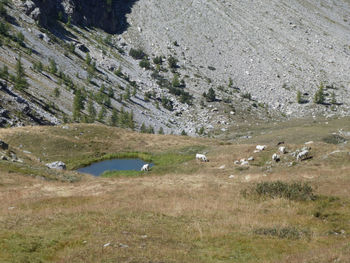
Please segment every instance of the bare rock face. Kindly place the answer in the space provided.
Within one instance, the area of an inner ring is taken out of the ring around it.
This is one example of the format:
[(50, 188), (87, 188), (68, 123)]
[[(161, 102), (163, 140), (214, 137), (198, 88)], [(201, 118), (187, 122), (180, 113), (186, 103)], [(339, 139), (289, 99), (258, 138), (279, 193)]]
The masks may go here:
[(119, 0), (108, 2), (110, 1), (92, 0), (47, 0), (45, 1), (38, 0), (26, 1), (22, 6), (24, 9), (26, 14), (39, 21), (44, 26), (50, 26), (57, 20), (60, 14), (62, 14), (62, 19), (67, 21), (70, 16), (71, 22), (82, 26), (91, 27), (98, 27), (109, 33), (120, 33), (126, 29), (127, 25), (125, 14), (130, 13), (131, 8), (135, 0)]

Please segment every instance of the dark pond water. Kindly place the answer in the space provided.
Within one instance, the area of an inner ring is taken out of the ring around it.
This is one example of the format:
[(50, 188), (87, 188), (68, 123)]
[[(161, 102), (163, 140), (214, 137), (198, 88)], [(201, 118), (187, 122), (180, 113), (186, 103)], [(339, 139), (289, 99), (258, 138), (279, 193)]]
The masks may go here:
[[(108, 171), (118, 171), (133, 170), (140, 171), (142, 167), (142, 166), (147, 163), (145, 162), (140, 159), (113, 159), (111, 160), (107, 160), (91, 164), (91, 165), (81, 168), (80, 167), (77, 171), (79, 172), (91, 174), (97, 176), (101, 175), (103, 172)], [(150, 163), (150, 167), (154, 166)]]

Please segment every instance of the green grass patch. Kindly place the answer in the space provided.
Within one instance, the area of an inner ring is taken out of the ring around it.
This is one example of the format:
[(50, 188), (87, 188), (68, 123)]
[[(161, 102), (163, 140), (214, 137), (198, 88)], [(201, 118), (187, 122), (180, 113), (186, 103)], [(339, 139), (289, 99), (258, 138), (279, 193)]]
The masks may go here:
[(81, 180), (81, 176), (72, 173), (68, 171), (66, 172), (59, 171), (54, 169), (49, 169), (46, 167), (38, 166), (34, 166), (23, 163), (10, 162), (6, 161), (0, 161), (0, 171), (6, 171), (9, 173), (16, 173), (34, 177), (42, 178), (48, 180), (55, 180), (67, 182), (76, 182)]

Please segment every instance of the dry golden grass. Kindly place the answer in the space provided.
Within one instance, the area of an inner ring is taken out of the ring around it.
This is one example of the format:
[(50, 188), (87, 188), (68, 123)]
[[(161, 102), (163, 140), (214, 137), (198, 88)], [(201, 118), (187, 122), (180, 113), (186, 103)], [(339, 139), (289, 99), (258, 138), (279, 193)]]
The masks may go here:
[[(155, 173), (140, 177), (100, 178), (85, 176), (75, 183), (43, 180), (23, 175), (18, 171), (9, 170), (1, 161), (0, 172), (0, 252), (0, 262), (349, 262), (350, 205), (350, 162), (347, 155), (337, 154), (324, 157), (340, 147), (317, 142), (312, 145), (313, 159), (288, 167), (289, 157), (267, 170), (265, 163), (278, 148), (272, 144), (268, 145), (267, 152), (252, 154), (254, 144), (227, 144), (217, 141), (175, 136), (146, 135), (97, 125), (71, 125), (69, 131), (58, 127), (33, 127), (0, 130), (0, 138), (6, 140), (19, 156), (34, 167), (44, 166), (37, 158), (53, 161), (63, 157), (67, 161), (77, 162), (96, 154), (131, 151), (137, 151), (162, 154), (171, 151), (179, 153), (200, 146), (207, 151), (210, 162), (201, 164), (193, 159), (182, 163), (178, 170), (171, 170), (162, 175)], [(308, 182), (321, 197), (315, 201), (298, 202), (279, 198), (244, 198), (241, 192), (258, 182), (275, 180)], [(255, 234), (255, 229), (273, 229), (282, 227), (288, 229), (294, 227), (302, 231), (307, 231), (308, 235), (295, 239)], [(249, 169), (243, 170), (232, 164), (234, 160), (251, 156), (256, 157)], [(297, 148), (301, 145), (287, 144), (289, 149)], [(346, 154), (350, 150), (346, 145), (342, 147)], [(31, 151), (29, 155), (21, 153), (23, 149)], [(230, 180), (229, 175), (236, 175)]]

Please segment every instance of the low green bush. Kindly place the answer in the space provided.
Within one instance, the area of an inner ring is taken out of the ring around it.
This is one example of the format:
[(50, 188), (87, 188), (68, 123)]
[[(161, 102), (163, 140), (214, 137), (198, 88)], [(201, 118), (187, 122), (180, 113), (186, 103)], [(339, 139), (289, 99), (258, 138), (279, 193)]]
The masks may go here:
[(290, 239), (295, 240), (300, 239), (305, 236), (308, 237), (310, 236), (310, 232), (307, 230), (301, 230), (293, 226), (281, 227), (278, 226), (274, 227), (270, 227), (258, 228), (253, 231), (254, 234), (258, 235), (262, 235), (280, 238), (281, 239)]
[(323, 138), (322, 139), (323, 142), (330, 144), (339, 144), (345, 142), (346, 140), (345, 138), (341, 136), (336, 134), (331, 134), (333, 135), (329, 135)]
[(274, 182), (264, 182), (258, 183), (253, 187), (251, 189), (245, 190), (241, 193), (245, 196), (253, 196), (273, 198), (284, 198), (290, 200), (298, 201), (302, 201), (315, 200), (316, 196), (314, 195), (312, 187), (306, 183), (296, 182), (291, 183), (287, 183), (280, 181), (276, 181)]

